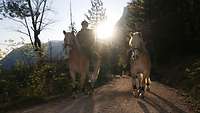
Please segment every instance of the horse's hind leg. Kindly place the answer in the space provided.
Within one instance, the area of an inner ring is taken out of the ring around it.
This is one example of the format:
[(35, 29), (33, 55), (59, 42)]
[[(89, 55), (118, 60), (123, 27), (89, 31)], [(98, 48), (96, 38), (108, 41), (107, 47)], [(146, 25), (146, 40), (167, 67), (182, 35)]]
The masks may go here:
[(137, 74), (133, 74), (132, 72), (131, 76), (132, 74), (132, 81), (133, 95), (135, 95), (137, 98), (139, 95), (138, 91), (140, 86), (140, 85), (139, 81), (138, 76)]
[(72, 84), (72, 93), (74, 98), (75, 98), (76, 90), (77, 90), (76, 87), (76, 77), (75, 79), (76, 76), (74, 72), (72, 71), (70, 71), (70, 75), (72, 80), (71, 86)]
[(80, 76), (80, 87), (82, 91), (84, 91), (84, 87), (86, 78), (86, 73), (82, 73)]
[(149, 91), (150, 91), (150, 86), (151, 82), (150, 77), (147, 77), (145, 83), (146, 81), (146, 86), (147, 86), (146, 90)]
[(144, 97), (143, 96), (145, 92), (145, 84), (146, 86), (145, 82), (145, 78), (143, 73), (139, 73), (139, 78), (138, 76), (139, 82), (139, 88), (138, 92), (140, 97)]
[(139, 74), (131, 73), (132, 83), (133, 90), (134, 89), (139, 89), (140, 87), (140, 78)]

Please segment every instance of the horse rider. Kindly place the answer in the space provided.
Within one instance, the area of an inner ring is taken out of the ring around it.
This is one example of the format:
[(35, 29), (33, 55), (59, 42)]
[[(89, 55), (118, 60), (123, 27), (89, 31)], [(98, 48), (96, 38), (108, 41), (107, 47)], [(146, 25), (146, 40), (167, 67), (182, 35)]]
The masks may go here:
[(88, 29), (88, 22), (84, 20), (84, 21), (81, 22), (82, 27), (80, 31), (78, 32), (76, 36), (79, 42), (80, 46), (80, 50), (89, 57), (90, 61), (90, 69), (92, 72), (93, 68), (93, 60), (95, 55), (93, 54), (95, 54), (94, 49), (95, 35), (93, 31), (94, 30)]

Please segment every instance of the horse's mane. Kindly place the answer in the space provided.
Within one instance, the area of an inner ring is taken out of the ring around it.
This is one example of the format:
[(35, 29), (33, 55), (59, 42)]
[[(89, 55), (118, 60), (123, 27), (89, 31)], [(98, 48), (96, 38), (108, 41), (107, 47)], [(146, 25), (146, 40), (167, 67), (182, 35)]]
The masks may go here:
[[(133, 33), (130, 35), (131, 37), (129, 41), (129, 46), (132, 48), (136, 48), (144, 52), (148, 51), (147, 50), (145, 46), (145, 43), (142, 37), (140, 32), (136, 32), (134, 33)], [(134, 37), (135, 36), (137, 37)]]
[(75, 45), (80, 51), (80, 44), (76, 36), (74, 36), (76, 35), (72, 33), (71, 35), (74, 37), (72, 37), (73, 41), (72, 39), (73, 43), (73, 45)]
[(68, 43), (66, 42), (67, 40), (68, 39), (69, 39), (69, 45), (71, 45), (72, 49), (74, 47), (79, 49), (80, 51), (80, 46), (79, 42), (77, 38), (73, 32), (64, 32), (65, 36), (65, 38), (68, 38), (66, 39), (65, 40), (64, 44), (65, 43)]

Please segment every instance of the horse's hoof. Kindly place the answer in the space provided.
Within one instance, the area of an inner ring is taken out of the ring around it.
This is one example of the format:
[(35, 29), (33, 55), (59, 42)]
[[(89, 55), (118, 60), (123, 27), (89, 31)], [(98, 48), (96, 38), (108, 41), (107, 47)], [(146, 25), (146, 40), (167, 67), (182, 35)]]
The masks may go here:
[(76, 95), (79, 94), (75, 91), (76, 92), (72, 92), (72, 98), (75, 99), (79, 96)]
[(139, 93), (139, 97), (143, 97), (145, 95), (143, 93)]
[(93, 92), (91, 91), (87, 93), (89, 94), (87, 95), (92, 96), (93, 94)]
[(140, 93), (138, 91), (137, 89), (137, 91), (133, 91), (133, 96), (134, 94), (135, 98), (139, 98)]
[(150, 92), (150, 88), (148, 86), (146, 90), (149, 92)]
[(138, 92), (138, 96), (141, 98), (145, 97), (144, 96), (144, 91), (141, 89), (140, 89), (136, 92)]
[(76, 99), (77, 97), (77, 95), (72, 95), (72, 99)]
[(86, 90), (85, 95), (90, 95), (91, 93), (91, 91), (87, 91)]
[(139, 93), (136, 93), (135, 96), (137, 98), (139, 98)]
[(144, 94), (140, 94), (139, 97), (142, 99), (144, 99)]

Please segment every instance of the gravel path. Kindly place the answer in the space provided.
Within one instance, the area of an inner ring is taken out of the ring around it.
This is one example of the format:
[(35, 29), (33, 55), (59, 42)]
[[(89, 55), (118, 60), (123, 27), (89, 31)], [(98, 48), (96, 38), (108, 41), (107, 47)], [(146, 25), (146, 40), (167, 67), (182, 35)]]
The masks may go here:
[(88, 95), (80, 96), (74, 100), (70, 98), (61, 99), (41, 105), (36, 106), (31, 108), (19, 111), (11, 112), (14, 113), (193, 113), (190, 108), (185, 102), (184, 104), (184, 98), (177, 94), (177, 90), (174, 89), (164, 85), (157, 82), (152, 82), (151, 91), (146, 93), (144, 99), (140, 99), (136, 98), (130, 93), (131, 89), (131, 81), (129, 77), (124, 77), (126, 78), (118, 78), (114, 79), (110, 82), (107, 84), (96, 89), (93, 95), (94, 96), (86, 96)]

